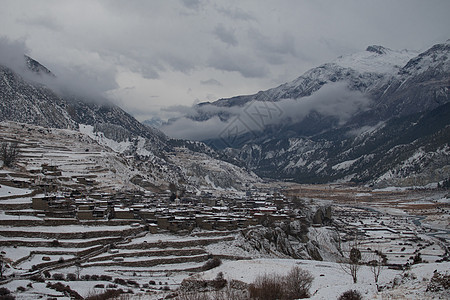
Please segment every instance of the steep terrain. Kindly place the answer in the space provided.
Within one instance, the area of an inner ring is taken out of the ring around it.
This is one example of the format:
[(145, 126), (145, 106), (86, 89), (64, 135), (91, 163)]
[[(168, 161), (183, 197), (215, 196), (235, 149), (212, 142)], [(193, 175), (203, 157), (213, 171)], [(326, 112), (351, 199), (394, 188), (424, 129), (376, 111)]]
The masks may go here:
[[(239, 134), (223, 135), (207, 142), (242, 160), (260, 176), (309, 183), (344, 181), (350, 180), (380, 185), (395, 184), (404, 185), (436, 183), (449, 177), (449, 154), (450, 119), (449, 115), (450, 83), (450, 42), (434, 46), (422, 53), (407, 51), (395, 51), (379, 46), (370, 46), (363, 52), (339, 58), (334, 61), (310, 70), (292, 82), (253, 95), (239, 96), (197, 106), (198, 113), (193, 119), (200, 122), (216, 116), (227, 124), (245, 123)], [(236, 116), (237, 107), (245, 113)]]
[[(50, 88), (55, 77), (48, 69), (29, 57), (25, 57), (25, 65), (28, 69), (21, 75), (6, 67), (0, 65), (0, 121), (9, 121), (40, 126), (36, 131), (44, 131), (48, 134), (39, 136), (44, 139), (41, 143), (33, 136), (35, 145), (51, 143), (63, 143), (66, 151), (65, 156), (70, 156), (70, 150), (86, 147), (84, 144), (77, 145), (77, 132), (81, 132), (83, 136), (81, 140), (89, 140), (103, 147), (103, 151), (115, 157), (102, 163), (107, 168), (116, 160), (132, 160), (128, 163), (135, 168), (133, 172), (125, 172), (126, 176), (133, 174), (126, 182), (136, 178), (132, 183), (142, 187), (154, 189), (166, 189), (170, 183), (192, 190), (200, 188), (232, 188), (239, 189), (259, 180), (257, 176), (229, 163), (218, 161), (216, 152), (205, 145), (192, 150), (185, 149), (186, 142), (172, 142), (162, 133), (155, 129), (141, 123), (120, 108), (108, 103), (104, 100), (93, 100), (57, 92)], [(193, 173), (188, 170), (191, 166), (190, 161), (197, 159), (198, 155), (204, 155), (203, 160), (208, 162), (197, 166), (197, 172)], [(27, 132), (28, 128), (21, 127), (11, 123), (2, 123), (3, 131), (12, 133), (19, 128)], [(61, 131), (48, 130), (44, 128), (64, 129), (68, 138), (61, 137)], [(16, 141), (20, 144), (27, 144), (17, 136)], [(143, 184), (143, 179), (150, 182)], [(50, 85), (45, 85), (41, 82), (50, 83)], [(7, 126), (14, 126), (10, 130)], [(202, 153), (195, 153), (201, 149)], [(216, 180), (210, 179), (217, 176)]]

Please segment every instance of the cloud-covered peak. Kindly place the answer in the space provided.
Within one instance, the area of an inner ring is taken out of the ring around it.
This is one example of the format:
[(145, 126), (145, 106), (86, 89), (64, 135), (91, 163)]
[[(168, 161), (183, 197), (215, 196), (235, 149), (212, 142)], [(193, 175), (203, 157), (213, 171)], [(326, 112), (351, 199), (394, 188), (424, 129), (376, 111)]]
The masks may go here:
[(371, 52), (373, 52), (382, 55), (382, 54), (386, 54), (387, 52), (391, 51), (391, 50), (382, 46), (376, 45), (371, 45), (366, 48), (366, 51)]

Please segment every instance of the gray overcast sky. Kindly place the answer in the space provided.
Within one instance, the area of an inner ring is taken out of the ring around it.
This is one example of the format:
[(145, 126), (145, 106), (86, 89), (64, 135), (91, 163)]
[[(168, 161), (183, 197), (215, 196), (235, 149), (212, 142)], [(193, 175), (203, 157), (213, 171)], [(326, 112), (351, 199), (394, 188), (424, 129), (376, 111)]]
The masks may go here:
[(368, 45), (377, 44), (393, 49), (423, 50), (450, 38), (450, 0), (401, 0), (354, 1), (320, 0), (311, 1), (291, 0), (266, 1), (262, 0), (163, 0), (0, 0), (0, 38), (23, 46), (26, 52), (63, 78), (65, 73), (80, 75), (81, 81), (88, 82), (138, 119), (143, 120), (159, 112), (162, 107), (185, 105), (264, 90), (294, 79), (312, 67), (332, 60), (339, 56), (364, 50)]

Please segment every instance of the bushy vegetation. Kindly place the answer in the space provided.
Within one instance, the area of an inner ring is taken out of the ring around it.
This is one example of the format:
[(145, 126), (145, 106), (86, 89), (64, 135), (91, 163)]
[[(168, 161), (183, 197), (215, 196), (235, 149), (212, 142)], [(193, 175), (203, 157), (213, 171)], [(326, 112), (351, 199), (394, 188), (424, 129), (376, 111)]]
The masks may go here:
[(208, 293), (204, 291), (183, 291), (179, 292), (174, 295), (175, 299), (180, 300), (243, 300), (250, 299), (247, 290), (233, 287), (233, 280), (220, 290), (213, 291)]
[(113, 290), (108, 290), (104, 292), (99, 294), (91, 295), (85, 298), (85, 300), (98, 300), (115, 299), (119, 297), (120, 295), (124, 293), (125, 292), (121, 289), (116, 290), (112, 289)]
[(439, 182), (438, 184), (438, 188), (443, 187), (441, 188), (448, 189), (450, 188), (450, 177), (448, 178), (447, 179), (443, 181), (442, 186)]
[(337, 299), (340, 300), (361, 300), (362, 298), (361, 294), (356, 290), (349, 290), (345, 292)]
[(68, 296), (72, 299), (84, 299), (78, 293), (70, 288), (70, 286), (62, 284), (63, 283), (59, 282), (53, 284), (48, 282), (47, 287), (63, 293)]
[(12, 143), (8, 143), (4, 142), (0, 145), (0, 157), (3, 162), (3, 165), (7, 167), (12, 167), (14, 164), (19, 154), (19, 150), (17, 142)]
[(64, 280), (64, 274), (60, 273), (54, 273), (52, 276), (53, 279), (56, 280)]
[(426, 291), (435, 292), (443, 291), (444, 290), (448, 290), (450, 287), (450, 273), (446, 272), (445, 274), (442, 274), (438, 272), (434, 272), (433, 276), (430, 281), (430, 282), (427, 286), (427, 287)]
[(286, 276), (281, 276), (277, 274), (267, 274), (257, 277), (255, 281), (249, 288), (250, 298), (264, 300), (274, 300), (279, 299), (286, 300), (307, 298), (310, 296), (309, 292), (313, 279), (314, 279), (311, 273), (296, 266), (295, 265)]
[(9, 289), (2, 287), (0, 289), (0, 299), (3, 300), (14, 300), (15, 298), (12, 294), (11, 296), (11, 291)]
[(66, 280), (69, 281), (76, 281), (77, 279), (77, 275), (73, 273), (68, 273), (66, 276)]
[(217, 267), (221, 265), (222, 263), (221, 259), (216, 257), (209, 259), (202, 267), (202, 268), (204, 271), (212, 269)]

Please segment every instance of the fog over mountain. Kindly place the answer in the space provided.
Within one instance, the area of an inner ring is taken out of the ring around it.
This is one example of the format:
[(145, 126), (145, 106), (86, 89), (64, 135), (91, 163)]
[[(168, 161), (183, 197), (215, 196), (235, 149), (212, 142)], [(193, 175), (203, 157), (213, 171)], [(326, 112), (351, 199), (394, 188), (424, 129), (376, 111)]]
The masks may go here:
[(434, 45), (424, 52), (402, 50), (398, 51), (377, 45), (368, 46), (364, 51), (341, 57), (312, 69), (290, 82), (252, 95), (237, 96), (199, 104), (191, 108), (179, 107), (173, 109), (185, 114), (184, 117), (172, 119), (160, 128), (170, 136), (199, 139), (243, 161), (260, 176), (302, 182), (356, 181), (382, 185), (387, 184), (411, 184), (411, 178), (421, 177), (421, 185), (445, 179), (449, 172), (448, 165), (449, 104), (450, 44), (446, 42)]
[[(327, 85), (312, 95), (304, 98), (300, 101), (293, 99), (282, 99), (276, 103), (272, 102), (269, 109), (261, 112), (263, 115), (258, 114), (259, 107), (267, 106), (266, 102), (257, 100), (246, 105), (245, 108), (233, 106), (229, 107), (225, 106), (218, 106), (211, 104), (205, 104), (198, 107), (188, 109), (183, 107), (178, 107), (178, 112), (183, 112), (189, 116), (182, 117), (160, 127), (169, 137), (199, 140), (204, 140), (217, 138), (226, 128), (230, 126), (238, 120), (242, 125), (237, 130), (242, 134), (252, 131), (260, 132), (264, 130), (266, 126), (275, 125), (288, 125), (300, 122), (312, 112), (316, 112), (324, 116), (336, 117), (341, 122), (345, 122), (353, 115), (368, 108), (370, 99), (360, 92), (350, 90), (345, 82), (339, 82)], [(207, 116), (212, 116), (205, 120)]]
[(178, 116), (164, 109), (176, 105), (190, 106), (197, 103), (208, 102), (237, 95), (251, 94), (292, 80), (309, 69), (330, 61), (339, 56), (352, 54), (374, 44), (396, 49), (413, 49), (421, 51), (448, 38), (450, 2), (445, 0), (434, 0), (430, 3), (418, 0), (345, 1), (339, 2), (330, 0), (310, 1), (283, 0), (263, 3), (256, 0), (217, 2), (211, 1), (116, 1), (93, 0), (67, 1), (47, 1), (20, 0), (16, 1), (1, 1), (0, 20), (1, 36), (25, 46), (27, 55), (44, 65), (73, 90), (106, 97), (142, 122), (157, 115), (164, 120)]
[(60, 65), (56, 65), (51, 68), (51, 73), (31, 71), (27, 64), (27, 60), (24, 60), (24, 55), (29, 56), (30, 51), (23, 41), (15, 41), (4, 37), (0, 37), (0, 64), (9, 67), (27, 80), (39, 83), (49, 87), (55, 92), (63, 96), (82, 97), (85, 101), (94, 102), (105, 102), (107, 97), (107, 91), (117, 87), (116, 83), (112, 72), (99, 76), (90, 72), (85, 66), (75, 66), (68, 68)]

